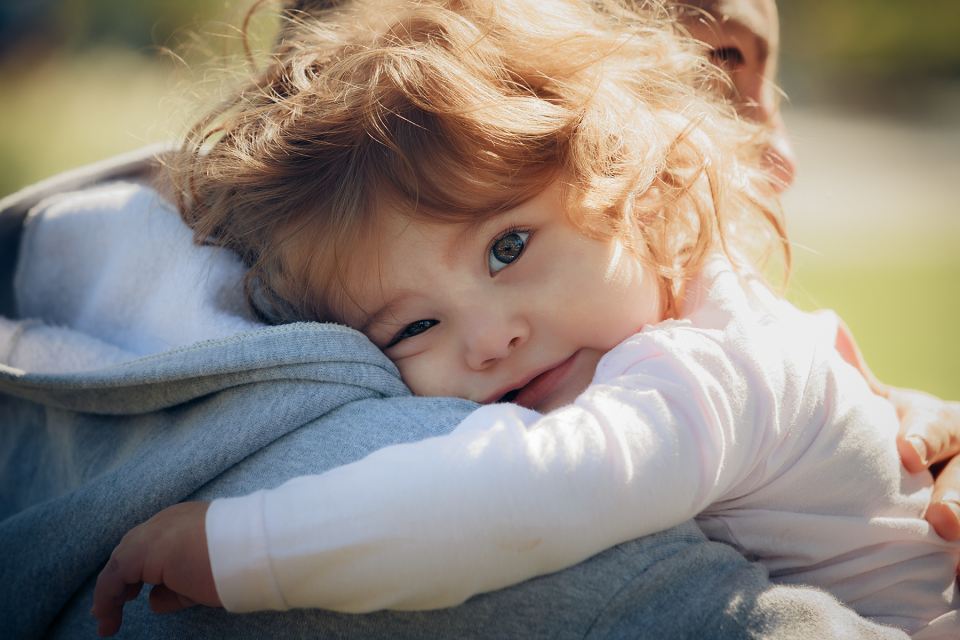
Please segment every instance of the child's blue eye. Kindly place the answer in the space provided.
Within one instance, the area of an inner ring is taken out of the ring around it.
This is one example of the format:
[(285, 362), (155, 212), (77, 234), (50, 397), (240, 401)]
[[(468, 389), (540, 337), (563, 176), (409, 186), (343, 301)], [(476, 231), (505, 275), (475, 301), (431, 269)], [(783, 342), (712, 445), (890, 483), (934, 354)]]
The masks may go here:
[(387, 349), (405, 339), (413, 337), (426, 331), (440, 322), (436, 320), (419, 320), (404, 327), (401, 331), (388, 346)]
[(491, 247), (489, 253), (489, 268), (492, 273), (496, 273), (518, 258), (524, 249), (526, 241), (529, 236), (528, 232), (512, 232), (497, 240)]

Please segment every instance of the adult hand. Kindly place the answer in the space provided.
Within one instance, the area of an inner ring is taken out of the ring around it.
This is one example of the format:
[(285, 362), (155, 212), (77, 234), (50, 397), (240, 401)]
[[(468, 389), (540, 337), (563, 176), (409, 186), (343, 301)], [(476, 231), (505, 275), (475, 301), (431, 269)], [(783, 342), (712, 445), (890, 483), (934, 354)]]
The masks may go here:
[(937, 470), (934, 491), (925, 517), (937, 533), (946, 540), (960, 540), (960, 455), (960, 403), (945, 401), (920, 391), (894, 388), (879, 382), (866, 364), (849, 328), (840, 320), (838, 324), (837, 349), (846, 361), (856, 367), (868, 382), (873, 392), (888, 398), (894, 406), (900, 419), (900, 430), (897, 437), (897, 445), (903, 465), (910, 473), (916, 473), (947, 460), (942, 469)]
[(940, 536), (948, 540), (960, 540), (960, 455), (960, 403), (944, 401), (923, 392), (904, 389), (888, 388), (888, 397), (897, 410), (901, 423), (897, 444), (904, 466), (909, 472), (917, 472), (941, 462), (947, 462), (936, 476), (934, 491), (925, 517)]
[(186, 502), (167, 508), (126, 534), (112, 554), (110, 559), (98, 578), (94, 594), (94, 604), (90, 613), (98, 619), (98, 634), (103, 637), (113, 636), (120, 629), (124, 604), (138, 596), (144, 583), (154, 585), (149, 597), (151, 609), (158, 614), (170, 613), (193, 605), (222, 606), (214, 582), (206, 541), (205, 520), (209, 502)]

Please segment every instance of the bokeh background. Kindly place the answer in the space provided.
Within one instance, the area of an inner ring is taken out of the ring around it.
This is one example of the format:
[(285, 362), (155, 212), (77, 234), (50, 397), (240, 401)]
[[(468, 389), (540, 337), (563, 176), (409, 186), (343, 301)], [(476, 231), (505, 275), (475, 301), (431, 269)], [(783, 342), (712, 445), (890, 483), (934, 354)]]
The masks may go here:
[[(795, 251), (796, 268), (788, 296), (804, 308), (834, 307), (852, 328), (867, 360), (881, 380), (960, 400), (960, 0), (779, 0), (783, 51), (780, 80), (786, 96), (782, 109), (800, 158), (801, 173), (784, 202)], [(237, 30), (249, 1), (228, 0), (5, 0), (0, 3), (0, 197), (54, 173), (152, 142), (176, 138), (206, 104), (212, 104), (219, 76), (207, 61), (238, 50)]]

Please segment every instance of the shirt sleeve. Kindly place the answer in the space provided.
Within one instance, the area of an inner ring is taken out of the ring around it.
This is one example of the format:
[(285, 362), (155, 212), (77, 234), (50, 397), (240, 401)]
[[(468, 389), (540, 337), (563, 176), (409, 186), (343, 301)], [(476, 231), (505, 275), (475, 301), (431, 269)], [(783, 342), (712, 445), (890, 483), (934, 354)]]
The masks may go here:
[(267, 608), (316, 607), (347, 612), (365, 612), (382, 609), (430, 609), (456, 605), (473, 596), (571, 566), (613, 545), (679, 524), (703, 509), (740, 478), (753, 447), (748, 439), (735, 437), (733, 428), (744, 411), (759, 411), (729, 398), (749, 398), (743, 374), (713, 341), (700, 340), (696, 349), (687, 349), (687, 363), (665, 355), (653, 341), (618, 346), (616, 357), (602, 361), (592, 386), (571, 405), (545, 416), (511, 404), (488, 405), (475, 411), (449, 435), (382, 449), (364, 459), (321, 475), (296, 478), (274, 490), (214, 502), (207, 516), (208, 543), (218, 592), (227, 609), (240, 612)]

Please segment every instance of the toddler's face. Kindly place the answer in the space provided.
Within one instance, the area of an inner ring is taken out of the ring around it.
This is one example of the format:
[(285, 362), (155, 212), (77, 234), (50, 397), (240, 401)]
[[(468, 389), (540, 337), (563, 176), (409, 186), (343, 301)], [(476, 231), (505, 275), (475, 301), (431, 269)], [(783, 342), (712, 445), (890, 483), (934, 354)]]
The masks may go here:
[(645, 325), (661, 320), (661, 302), (655, 277), (621, 243), (587, 238), (569, 223), (562, 209), (558, 184), (523, 205), (478, 227), (411, 222), (388, 214), (370, 250), (362, 251), (348, 269), (345, 322), (365, 333), (397, 366), (406, 384), (419, 396), (456, 396), (487, 404), (505, 399), (543, 413), (570, 403), (589, 385), (601, 356)]

